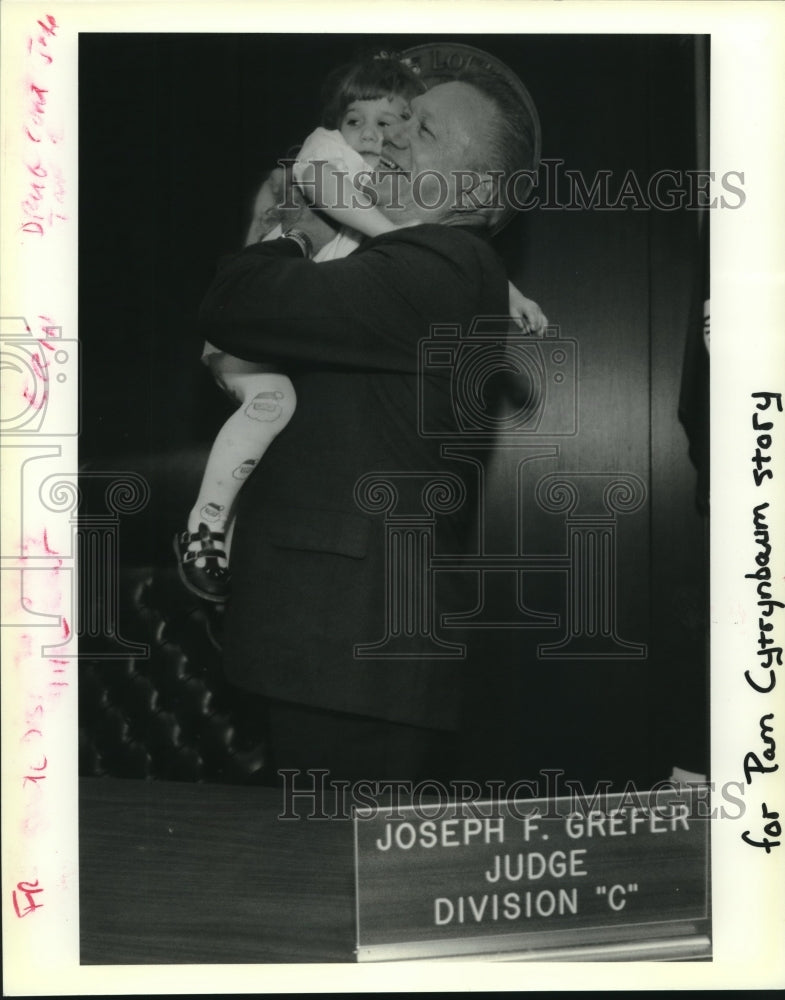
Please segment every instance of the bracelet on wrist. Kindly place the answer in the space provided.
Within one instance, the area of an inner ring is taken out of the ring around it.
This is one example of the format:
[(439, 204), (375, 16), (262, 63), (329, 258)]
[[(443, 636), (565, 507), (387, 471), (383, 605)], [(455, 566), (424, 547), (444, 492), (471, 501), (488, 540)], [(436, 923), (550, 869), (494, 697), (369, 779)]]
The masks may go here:
[(282, 237), (294, 241), (299, 247), (304, 258), (307, 259), (312, 259), (314, 252), (313, 244), (309, 235), (303, 231), (295, 228), (292, 228), (282, 233)]

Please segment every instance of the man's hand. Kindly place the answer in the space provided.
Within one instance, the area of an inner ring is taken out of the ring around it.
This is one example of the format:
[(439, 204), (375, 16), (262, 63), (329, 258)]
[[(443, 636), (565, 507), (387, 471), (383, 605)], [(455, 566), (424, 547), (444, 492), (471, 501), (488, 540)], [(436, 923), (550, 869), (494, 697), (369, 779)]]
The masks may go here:
[(316, 253), (336, 235), (336, 229), (323, 217), (314, 212), (296, 187), (288, 186), (285, 171), (281, 168), (276, 168), (269, 176), (260, 189), (255, 199), (251, 222), (246, 240), (246, 245), (257, 242), (267, 234), (276, 224), (280, 224), (284, 232), (291, 228), (295, 228), (307, 234)]

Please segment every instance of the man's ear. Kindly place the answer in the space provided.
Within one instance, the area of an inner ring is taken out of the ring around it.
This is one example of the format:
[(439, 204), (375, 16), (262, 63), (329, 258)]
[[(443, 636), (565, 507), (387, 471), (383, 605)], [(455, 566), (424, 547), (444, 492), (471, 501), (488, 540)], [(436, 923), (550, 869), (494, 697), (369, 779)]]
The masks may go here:
[(489, 226), (494, 226), (503, 213), (504, 207), (499, 188), (500, 182), (500, 177), (498, 173), (479, 173), (477, 182), (472, 188), (470, 200), (472, 204), (471, 210), (479, 214)]
[(491, 207), (496, 198), (496, 178), (487, 173), (478, 173), (474, 171), (461, 172), (455, 196), (456, 200), (455, 210), (462, 213), (469, 212), (483, 211)]
[(496, 207), (500, 209), (501, 205), (498, 195), (498, 178), (487, 174), (481, 174), (479, 182), (476, 190), (477, 198), (483, 208), (490, 209)]

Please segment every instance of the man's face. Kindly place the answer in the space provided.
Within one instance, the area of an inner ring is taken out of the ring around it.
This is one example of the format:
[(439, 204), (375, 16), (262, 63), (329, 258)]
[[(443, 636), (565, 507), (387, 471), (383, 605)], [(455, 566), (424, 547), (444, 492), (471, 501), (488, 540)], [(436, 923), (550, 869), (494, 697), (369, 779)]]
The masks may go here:
[(491, 101), (468, 83), (456, 81), (435, 86), (411, 101), (411, 119), (387, 130), (378, 169), (409, 172), (411, 177), (382, 175), (376, 186), (379, 194), (379, 207), (397, 223), (439, 222), (455, 204), (457, 188), (467, 183), (457, 177), (456, 172), (473, 168), (484, 161), (490, 133), (489, 122), (497, 111)]

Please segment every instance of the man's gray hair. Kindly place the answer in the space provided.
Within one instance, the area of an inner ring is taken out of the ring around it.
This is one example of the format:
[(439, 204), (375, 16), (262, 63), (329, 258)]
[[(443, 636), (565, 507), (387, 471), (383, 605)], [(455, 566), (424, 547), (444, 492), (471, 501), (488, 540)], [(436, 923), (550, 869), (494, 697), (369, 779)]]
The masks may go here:
[[(456, 79), (473, 87), (495, 106), (497, 112), (490, 126), (490, 138), (487, 146), (481, 155), (482, 162), (473, 164), (473, 168), (484, 172), (491, 171), (499, 172), (503, 175), (498, 182), (494, 203), (502, 207), (491, 225), (496, 229), (508, 221), (515, 210), (507, 196), (506, 179), (520, 171), (536, 171), (538, 163), (537, 127), (531, 108), (516, 91), (502, 76), (490, 69), (479, 69), (469, 68), (458, 75)], [(524, 197), (531, 185), (516, 184), (516, 199)]]

